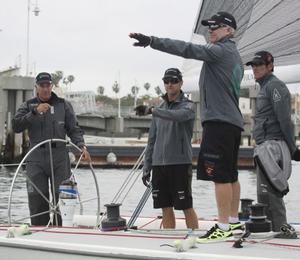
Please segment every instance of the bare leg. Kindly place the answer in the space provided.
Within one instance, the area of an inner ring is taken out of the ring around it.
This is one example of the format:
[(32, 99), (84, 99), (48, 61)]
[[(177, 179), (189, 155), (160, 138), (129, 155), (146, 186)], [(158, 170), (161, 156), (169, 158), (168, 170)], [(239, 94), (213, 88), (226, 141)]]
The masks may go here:
[(229, 218), (231, 211), (232, 198), (233, 198), (232, 184), (230, 183), (215, 183), (215, 189), (216, 199), (218, 211), (218, 221), (225, 224), (229, 223)]
[(232, 183), (232, 196), (231, 209), (230, 216), (233, 217), (238, 217), (238, 213), (240, 200), (240, 185), (239, 181), (235, 181), (237, 182)]
[(162, 220), (163, 228), (171, 228), (169, 229), (173, 228), (174, 229), (176, 225), (175, 222), (175, 216), (174, 212), (173, 207), (169, 207), (165, 208), (162, 208), (163, 218)]
[(186, 224), (187, 228), (196, 229), (198, 229), (198, 218), (196, 213), (194, 209), (192, 208), (188, 208), (190, 209), (183, 210), (185, 217)]

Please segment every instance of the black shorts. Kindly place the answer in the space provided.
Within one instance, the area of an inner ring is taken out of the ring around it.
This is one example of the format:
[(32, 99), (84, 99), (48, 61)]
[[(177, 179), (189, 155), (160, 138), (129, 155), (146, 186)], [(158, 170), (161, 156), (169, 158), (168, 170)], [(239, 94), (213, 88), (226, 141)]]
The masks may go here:
[(178, 210), (183, 210), (188, 209), (193, 207), (192, 196), (192, 190), (191, 186), (192, 180), (192, 164), (183, 164), (180, 165), (153, 166), (152, 175), (152, 192), (153, 202), (154, 208), (160, 208), (173, 207)]
[(237, 168), (238, 154), (241, 137), (241, 129), (238, 127), (228, 123), (218, 122), (206, 122), (203, 126), (202, 140), (198, 159), (197, 172), (197, 179), (212, 181), (218, 183), (235, 183), (238, 179), (238, 170)]

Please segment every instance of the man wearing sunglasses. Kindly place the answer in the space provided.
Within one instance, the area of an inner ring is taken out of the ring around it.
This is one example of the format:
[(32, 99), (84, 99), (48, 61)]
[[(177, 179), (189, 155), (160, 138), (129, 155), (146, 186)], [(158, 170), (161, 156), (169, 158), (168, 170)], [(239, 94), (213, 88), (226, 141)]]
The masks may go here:
[[(289, 190), (288, 185), (288, 180), (291, 174), (291, 157), (295, 160), (300, 161), (300, 152), (296, 147), (294, 137), (294, 131), (291, 119), (291, 98), (290, 93), (285, 84), (281, 81), (272, 73), (274, 69), (274, 59), (271, 53), (264, 51), (260, 51), (255, 54), (252, 60), (245, 64), (252, 67), (255, 80), (260, 86), (260, 90), (258, 94), (254, 119), (253, 136), (256, 142), (256, 145), (254, 153), (257, 171), (257, 194), (258, 202), (268, 205), (266, 211), (268, 219), (272, 221), (272, 230), (278, 233), (283, 225), (285, 229), (293, 229), (287, 223), (286, 211), (283, 198)], [(290, 230), (289, 237), (284, 236), (286, 232), (276, 235), (279, 237), (293, 238), (292, 236), (296, 237), (296, 233)]]
[(149, 45), (154, 49), (190, 59), (203, 60), (203, 66), (200, 75), (199, 83), (200, 93), (200, 105), (201, 121), (203, 128), (202, 140), (198, 163), (197, 178), (203, 180), (213, 181), (215, 185), (215, 191), (218, 210), (218, 224), (209, 230), (207, 234), (199, 238), (199, 242), (203, 242), (216, 241), (233, 235), (231, 230), (241, 228), (238, 218), (238, 211), (240, 195), (240, 185), (238, 179), (237, 160), (241, 134), (243, 127), (243, 118), (239, 108), (239, 97), (240, 85), (243, 75), (243, 65), (235, 43), (232, 38), (237, 27), (235, 19), (232, 15), (226, 12), (218, 12), (209, 19), (201, 21), (202, 25), (208, 26), (209, 38), (209, 43), (205, 45), (200, 45), (182, 41), (165, 38), (150, 37), (139, 33), (130, 33), (129, 37), (136, 39), (134, 46), (138, 46), (145, 47)]
[(151, 170), (152, 172), (152, 193), (154, 208), (162, 208), (163, 217), (162, 222), (164, 228), (176, 228), (175, 217), (173, 208), (184, 211), (187, 228), (198, 229), (198, 221), (197, 216), (193, 208), (192, 189), (192, 150), (191, 141), (195, 116), (194, 103), (186, 98), (181, 89), (183, 82), (181, 72), (176, 68), (170, 68), (165, 71), (163, 79), (166, 93), (163, 97), (163, 101), (159, 106), (155, 108), (142, 105), (135, 108), (136, 114), (140, 116), (152, 114), (152, 120), (149, 132), (148, 142), (144, 160), (143, 173), (143, 182), (146, 186), (150, 185)]
[[(12, 121), (13, 129), (16, 133), (20, 133), (28, 129), (30, 149), (41, 142), (48, 139), (65, 139), (67, 134), (71, 141), (82, 149), (83, 159), (88, 161), (92, 160), (84, 144), (83, 133), (78, 125), (74, 111), (71, 104), (67, 101), (57, 96), (52, 90), (53, 87), (51, 75), (46, 72), (41, 72), (36, 77), (36, 82), (35, 87), (37, 96), (23, 103), (17, 111)], [(49, 180), (51, 180), (51, 168), (49, 156), (49, 145), (47, 143), (34, 150), (28, 157), (26, 166), (27, 186), (29, 208), (32, 225), (48, 225), (50, 220), (49, 211), (49, 205), (45, 198), (49, 199)], [(70, 177), (70, 166), (67, 148), (64, 143), (56, 142), (51, 144), (53, 160), (54, 174), (55, 198), (57, 203), (59, 194), (58, 193), (60, 183)], [(61, 226), (61, 216), (57, 214), (58, 224), (56, 220), (54, 216), (54, 223)], [(35, 185), (39, 191), (34, 187)]]

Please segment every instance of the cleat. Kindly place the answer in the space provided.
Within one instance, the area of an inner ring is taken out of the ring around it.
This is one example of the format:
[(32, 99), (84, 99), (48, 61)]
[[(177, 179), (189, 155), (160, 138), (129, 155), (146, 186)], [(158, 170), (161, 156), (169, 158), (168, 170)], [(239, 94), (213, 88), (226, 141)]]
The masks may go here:
[(218, 242), (221, 241), (225, 240), (229, 237), (233, 236), (232, 230), (225, 231), (219, 228), (217, 224), (209, 230), (205, 235), (197, 238), (197, 242), (200, 243)]
[(280, 233), (276, 234), (274, 237), (274, 238), (289, 239), (298, 239), (297, 233), (294, 228), (293, 226), (292, 228), (292, 226), (288, 224), (285, 224), (281, 226), (280, 231), (281, 229)]

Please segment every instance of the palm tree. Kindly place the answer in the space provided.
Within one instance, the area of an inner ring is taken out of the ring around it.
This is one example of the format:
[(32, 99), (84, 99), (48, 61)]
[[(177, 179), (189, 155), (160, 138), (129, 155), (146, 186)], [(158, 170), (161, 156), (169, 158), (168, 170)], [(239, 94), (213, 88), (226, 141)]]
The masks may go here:
[(146, 82), (144, 85), (144, 87), (146, 90), (148, 92), (151, 86), (150, 83)]
[(135, 86), (132, 86), (131, 90), (132, 96), (137, 96), (139, 91), (139, 87)]
[(55, 87), (59, 87), (59, 83), (63, 78), (63, 71), (54, 71), (56, 72), (52, 73), (51, 72), (52, 82)]
[(132, 85), (131, 92), (134, 97), (134, 107), (136, 107), (137, 100), (137, 96), (139, 91), (139, 87), (138, 87), (134, 85), (133, 87)]
[[(115, 81), (112, 87), (112, 90), (116, 93), (116, 97), (118, 92), (119, 94), (120, 88), (120, 87), (117, 81)], [(120, 119), (121, 115), (121, 100), (119, 95), (118, 100), (118, 116)]]
[(68, 79), (65, 77), (64, 77), (62, 81), (63, 84), (67, 87), (67, 86), (69, 83)]
[(67, 91), (68, 90), (68, 86), (72, 87), (71, 86), (71, 84), (75, 79), (76, 78), (72, 75), (68, 75), (67, 77), (64, 77), (62, 82), (66, 87)]
[(115, 81), (112, 87), (112, 89), (116, 94), (119, 93), (120, 88), (118, 83), (119, 82)]
[(70, 88), (73, 81), (74, 83), (75, 77), (73, 75), (69, 75), (67, 78), (69, 85), (70, 83)]
[(159, 96), (161, 96), (163, 93), (158, 85), (157, 87), (156, 85), (155, 90), (156, 94)]
[(98, 86), (97, 91), (97, 92), (101, 97), (104, 93), (105, 88), (102, 86)]

